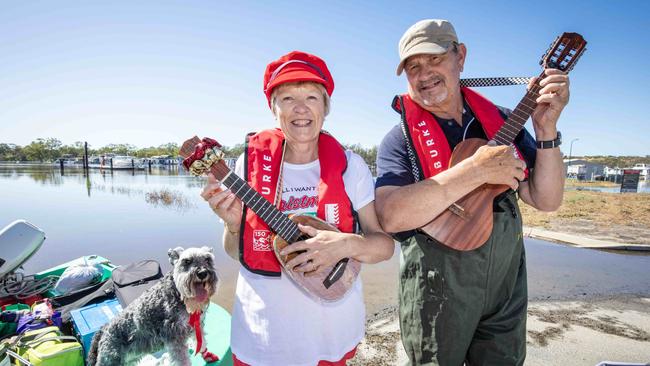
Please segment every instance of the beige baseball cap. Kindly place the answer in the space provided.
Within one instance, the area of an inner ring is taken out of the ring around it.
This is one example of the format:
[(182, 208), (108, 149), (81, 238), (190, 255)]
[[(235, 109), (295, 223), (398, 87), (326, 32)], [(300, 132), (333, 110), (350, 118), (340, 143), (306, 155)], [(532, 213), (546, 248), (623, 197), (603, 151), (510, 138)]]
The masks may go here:
[(458, 39), (454, 28), (450, 22), (446, 20), (436, 19), (426, 19), (417, 22), (408, 29), (401, 38), (398, 47), (400, 61), (396, 72), (398, 76), (402, 73), (405, 60), (409, 57), (418, 54), (441, 54), (446, 53), (450, 46), (454, 43), (458, 43)]

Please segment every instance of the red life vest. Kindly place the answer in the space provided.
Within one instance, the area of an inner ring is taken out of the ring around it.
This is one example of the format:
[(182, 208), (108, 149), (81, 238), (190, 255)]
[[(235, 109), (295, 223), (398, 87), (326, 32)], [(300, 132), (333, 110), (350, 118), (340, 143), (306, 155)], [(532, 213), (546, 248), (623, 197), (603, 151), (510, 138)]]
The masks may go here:
[[(408, 94), (401, 95), (394, 98), (392, 108), (402, 115), (402, 130), (406, 131), (407, 145), (412, 146), (416, 156), (410, 156), (411, 162), (419, 167), (418, 175), (413, 174), (417, 180), (426, 179), (448, 169), (451, 156), (451, 149), (443, 131), (437, 122), (433, 114), (414, 102)], [(473, 112), (475, 117), (480, 123), (488, 139), (492, 139), (502, 126), (504, 121), (497, 107), (487, 99), (478, 93), (468, 88), (461, 88), (461, 92)], [(519, 159), (524, 160), (520, 150), (515, 146), (515, 151)], [(528, 168), (524, 173), (528, 178)]]
[[(322, 219), (329, 219), (329, 223), (337, 227), (340, 231), (350, 233), (354, 231), (356, 226), (351, 202), (345, 190), (343, 175), (347, 167), (347, 161), (344, 150), (337, 140), (327, 133), (321, 132), (318, 145), (320, 168), (320, 182), (318, 188), (318, 203), (317, 216)], [(280, 129), (269, 129), (247, 136), (245, 151), (245, 178), (250, 186), (277, 207), (279, 203), (276, 199), (279, 176), (282, 166), (284, 135)], [(252, 211), (244, 207), (242, 220), (244, 224), (240, 241), (240, 261), (243, 266), (253, 273), (270, 276), (280, 276), (281, 267), (273, 251), (270, 228)]]

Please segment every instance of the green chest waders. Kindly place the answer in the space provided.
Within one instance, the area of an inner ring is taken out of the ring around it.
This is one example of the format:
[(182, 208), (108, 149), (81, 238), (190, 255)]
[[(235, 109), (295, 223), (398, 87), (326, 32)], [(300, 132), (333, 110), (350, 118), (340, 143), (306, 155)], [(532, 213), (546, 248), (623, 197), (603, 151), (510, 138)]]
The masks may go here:
[(514, 193), (510, 192), (494, 203), (494, 224), (492, 233), (487, 242), (476, 250), (462, 252), (447, 247), (423, 234), (417, 234), (401, 243), (400, 280), (400, 322), (402, 342), (413, 365), (461, 365), (466, 362), (470, 365), (522, 365), (525, 357), (525, 338), (527, 299), (526, 271), (521, 218)]

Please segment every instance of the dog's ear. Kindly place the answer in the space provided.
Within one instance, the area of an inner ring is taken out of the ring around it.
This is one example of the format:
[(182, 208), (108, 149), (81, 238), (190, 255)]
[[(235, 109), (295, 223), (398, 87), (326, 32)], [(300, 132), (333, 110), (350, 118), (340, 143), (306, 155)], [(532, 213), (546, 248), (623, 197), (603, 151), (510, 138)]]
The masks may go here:
[[(215, 258), (212, 247), (204, 246), (200, 248), (202, 251), (208, 253), (209, 256), (213, 262), (214, 262)], [(214, 263), (212, 264), (214, 265)]]
[(168, 252), (169, 260), (172, 265), (175, 265), (176, 262), (179, 258), (181, 254), (184, 250), (185, 249), (181, 247), (177, 247), (173, 249), (169, 249)]

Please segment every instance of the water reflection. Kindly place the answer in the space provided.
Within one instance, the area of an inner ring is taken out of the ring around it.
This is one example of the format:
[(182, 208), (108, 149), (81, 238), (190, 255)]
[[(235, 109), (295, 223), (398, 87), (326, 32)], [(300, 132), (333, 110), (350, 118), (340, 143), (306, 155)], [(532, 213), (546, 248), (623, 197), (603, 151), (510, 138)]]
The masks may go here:
[(99, 169), (88, 170), (88, 174), (82, 169), (74, 167), (66, 167), (60, 170), (57, 166), (41, 165), (28, 165), (24, 166), (0, 166), (0, 179), (10, 179), (17, 180), (27, 176), (36, 183), (43, 185), (59, 186), (68, 183), (76, 183), (85, 188), (86, 193), (89, 198), (94, 191), (98, 191), (129, 196), (143, 196), (146, 202), (158, 207), (174, 207), (181, 210), (193, 207), (181, 191), (165, 191), (157, 190), (149, 191), (141, 187), (133, 186), (133, 180), (128, 180), (128, 184), (118, 184), (124, 181), (124, 176), (140, 177), (141, 183), (145, 184), (149, 183), (149, 176), (166, 177), (180, 177), (187, 188), (202, 188), (204, 184), (204, 179), (193, 177), (175, 168), (153, 168), (142, 171)]
[[(85, 255), (96, 254), (109, 258), (119, 266), (146, 259), (156, 259), (165, 270), (169, 269), (167, 250), (179, 246), (212, 246), (217, 256), (217, 265), (225, 282), (229, 275), (236, 273), (237, 263), (226, 256), (221, 244), (222, 225), (199, 195), (206, 178), (198, 178), (163, 169), (154, 169), (150, 172), (108, 171), (91, 170), (86, 177), (81, 169), (65, 169), (62, 176), (57, 168), (28, 166), (24, 167), (0, 167), (0, 228), (18, 219), (26, 219), (46, 232), (47, 239), (42, 247), (25, 266), (25, 272), (32, 273)], [(228, 293), (229, 286), (224, 282), (224, 294)], [(229, 307), (229, 300), (221, 303)], [(228, 300), (233, 296), (223, 296)]]
[(621, 294), (650, 294), (650, 252), (638, 252), (620, 251), (611, 252), (579, 248), (566, 245), (550, 243), (530, 238), (525, 240), (528, 272), (529, 299), (540, 299), (577, 298)]
[(59, 185), (63, 184), (63, 177), (58, 171), (51, 168), (52, 167), (37, 166), (32, 167), (27, 167), (23, 168), (17, 167), (12, 168), (0, 167), (0, 178), (17, 179), (24, 176), (28, 176), (35, 182), (40, 184)]

